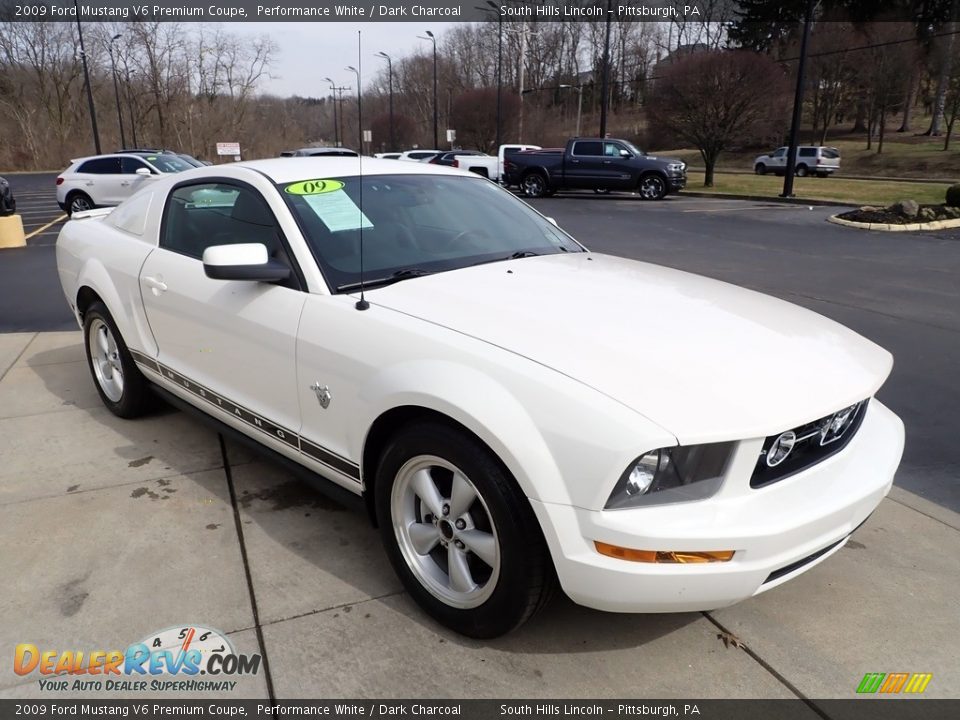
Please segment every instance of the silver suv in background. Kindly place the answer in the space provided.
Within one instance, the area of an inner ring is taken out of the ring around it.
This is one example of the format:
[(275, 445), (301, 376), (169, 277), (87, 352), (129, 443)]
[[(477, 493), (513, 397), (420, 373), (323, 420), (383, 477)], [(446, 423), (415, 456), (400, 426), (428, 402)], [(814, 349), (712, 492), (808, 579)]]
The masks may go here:
[[(795, 164), (795, 175), (801, 177), (809, 175), (815, 175), (819, 177), (827, 177), (840, 169), (840, 152), (838, 148), (823, 146), (798, 146)], [(770, 173), (782, 176), (786, 171), (788, 147), (783, 146), (770, 153), (758, 156), (754, 161), (754, 172), (759, 175)]]

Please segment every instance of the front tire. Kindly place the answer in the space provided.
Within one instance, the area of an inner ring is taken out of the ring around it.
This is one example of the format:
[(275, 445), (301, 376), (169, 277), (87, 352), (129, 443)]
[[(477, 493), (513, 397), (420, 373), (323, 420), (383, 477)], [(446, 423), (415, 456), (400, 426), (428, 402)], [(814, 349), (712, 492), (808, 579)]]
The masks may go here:
[(666, 181), (659, 174), (649, 174), (642, 177), (639, 186), (639, 194), (642, 200), (660, 200), (664, 198), (667, 193), (667, 188)]
[(758, 175), (765, 175), (767, 171), (765, 163), (757, 163), (755, 167), (755, 173)]
[(101, 302), (94, 302), (84, 314), (84, 336), (88, 365), (97, 390), (105, 406), (115, 415), (125, 418), (139, 417), (150, 409), (152, 399), (147, 382), (137, 367), (110, 314)]
[(548, 601), (554, 582), (553, 567), (539, 525), (527, 499), (491, 451), (467, 433), (437, 422), (421, 422), (402, 430), (391, 440), (379, 462), (376, 475), (375, 502), (381, 535), (390, 561), (411, 597), (435, 620), (459, 633), (476, 638), (493, 638), (511, 631), (527, 620)]
[(83, 192), (76, 192), (71, 194), (67, 201), (67, 213), (72, 216), (76, 212), (80, 212), (93, 209), (95, 206), (91, 198)]
[(546, 177), (542, 173), (536, 172), (532, 172), (523, 177), (521, 183), (521, 187), (527, 197), (538, 198), (545, 197), (548, 193), (548, 189)]

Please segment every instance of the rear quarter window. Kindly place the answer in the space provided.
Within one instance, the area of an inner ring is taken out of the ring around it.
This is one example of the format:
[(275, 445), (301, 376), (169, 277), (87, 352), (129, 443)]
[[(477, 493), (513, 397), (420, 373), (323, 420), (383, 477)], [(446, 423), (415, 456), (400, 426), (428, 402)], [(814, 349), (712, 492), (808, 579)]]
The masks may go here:
[(120, 165), (120, 159), (115, 156), (110, 158), (97, 158), (85, 161), (79, 167), (76, 172), (80, 173), (95, 174), (118, 174), (121, 172)]
[(822, 157), (830, 159), (840, 159), (840, 154), (838, 150), (834, 148), (822, 148), (821, 153)]

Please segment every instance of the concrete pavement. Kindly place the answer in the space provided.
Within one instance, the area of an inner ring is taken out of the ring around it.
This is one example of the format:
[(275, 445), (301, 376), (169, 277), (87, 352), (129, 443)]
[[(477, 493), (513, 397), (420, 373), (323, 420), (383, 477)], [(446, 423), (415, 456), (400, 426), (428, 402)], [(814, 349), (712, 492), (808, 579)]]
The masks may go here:
[[(451, 634), (426, 618), (402, 591), (365, 516), (337, 506), (271, 464), (228, 442), (223, 453), (218, 437), (192, 418), (167, 408), (136, 422), (117, 419), (100, 406), (86, 367), (79, 332), (0, 334), (0, 539), (0, 658), (0, 698), (40, 696), (36, 678), (14, 675), (10, 659), (17, 642), (59, 649), (119, 649), (161, 628), (196, 622), (225, 631), (241, 652), (264, 654), (270, 670), (248, 678), (229, 697), (302, 697), (765, 697), (851, 698), (866, 672), (933, 672), (925, 697), (960, 697), (960, 664), (952, 641), (960, 636), (956, 590), (960, 576), (960, 516), (899, 489), (839, 553), (795, 580), (734, 607), (710, 613), (634, 616), (607, 614), (576, 607), (561, 595), (520, 632), (491, 642), (476, 642)], [(733, 633), (745, 647), (722, 642), (723, 632)]]

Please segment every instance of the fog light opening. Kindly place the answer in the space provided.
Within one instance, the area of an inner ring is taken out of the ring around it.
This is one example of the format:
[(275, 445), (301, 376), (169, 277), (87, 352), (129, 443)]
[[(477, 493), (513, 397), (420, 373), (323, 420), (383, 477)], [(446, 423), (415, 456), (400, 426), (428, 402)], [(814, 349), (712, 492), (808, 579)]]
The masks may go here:
[(733, 558), (735, 551), (731, 550), (709, 551), (660, 551), (640, 550), (622, 547), (598, 541), (594, 542), (596, 549), (601, 555), (634, 562), (666, 564), (696, 564), (720, 562), (727, 562)]

